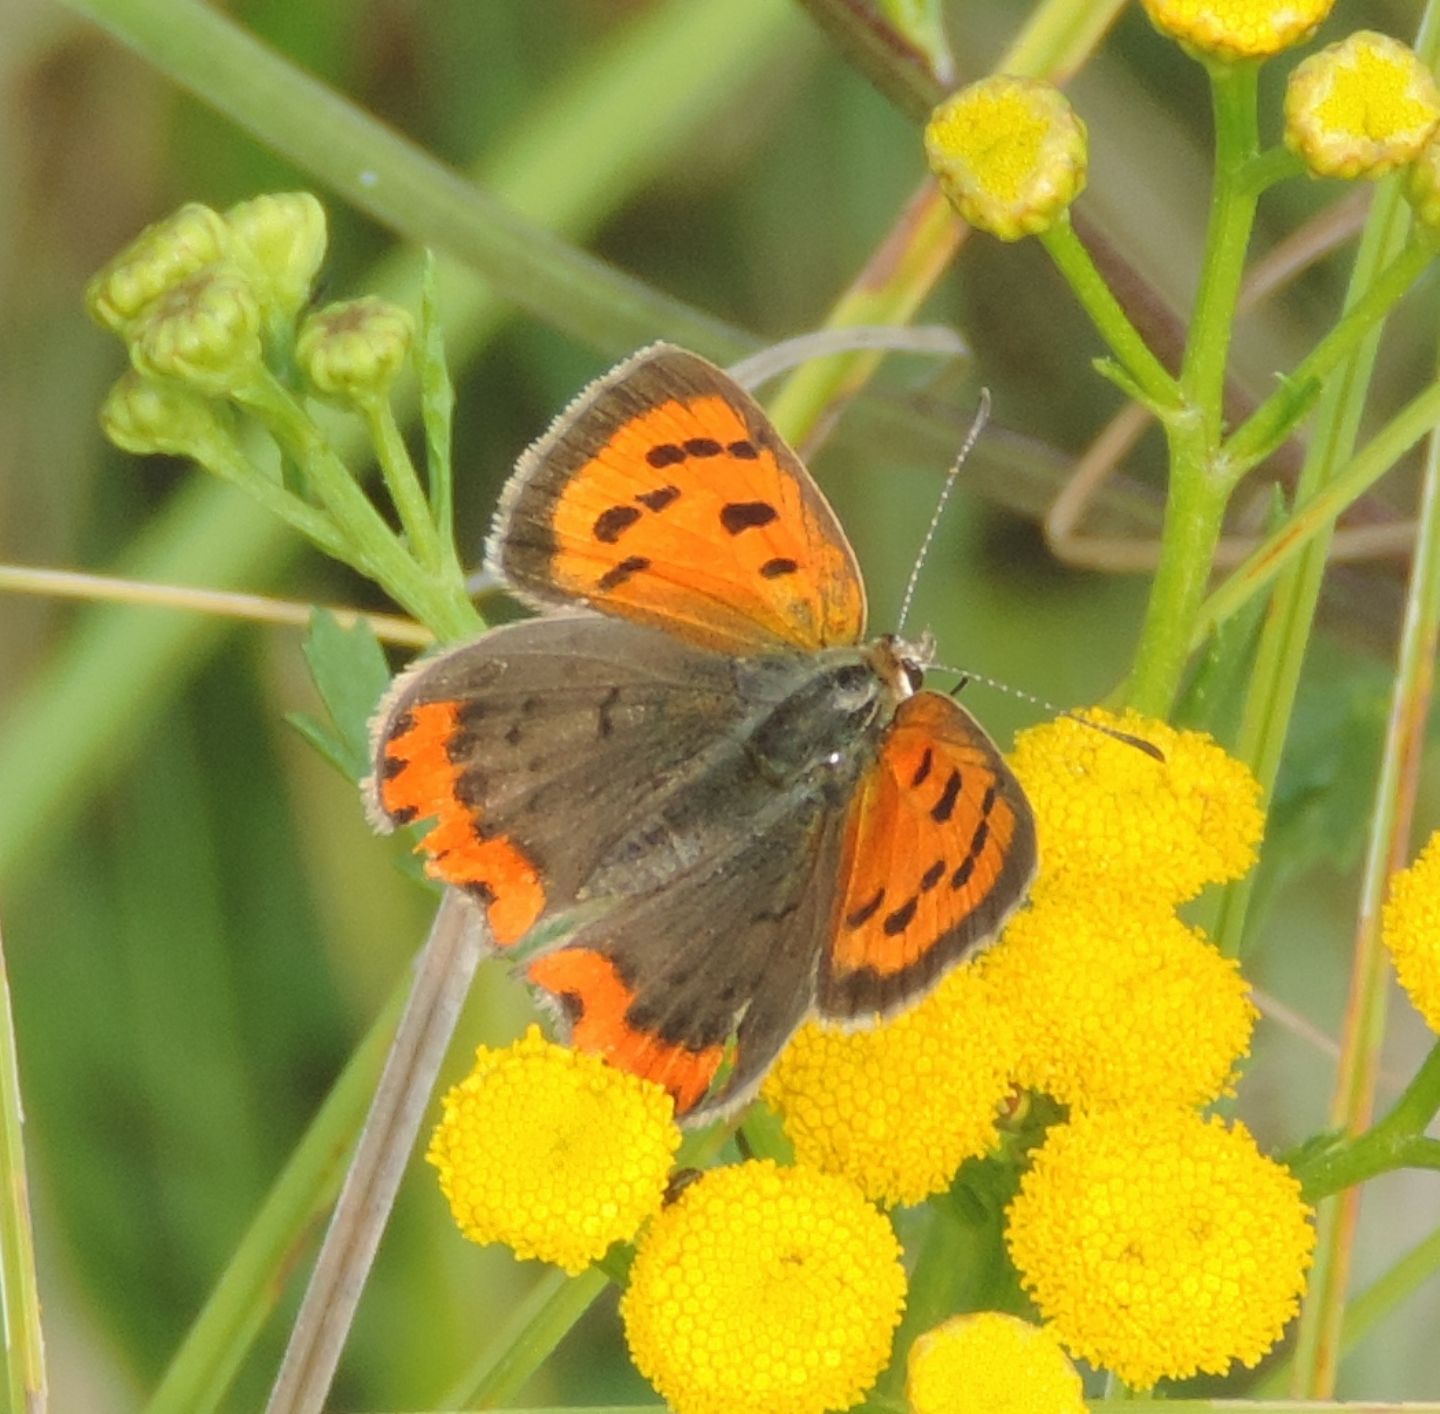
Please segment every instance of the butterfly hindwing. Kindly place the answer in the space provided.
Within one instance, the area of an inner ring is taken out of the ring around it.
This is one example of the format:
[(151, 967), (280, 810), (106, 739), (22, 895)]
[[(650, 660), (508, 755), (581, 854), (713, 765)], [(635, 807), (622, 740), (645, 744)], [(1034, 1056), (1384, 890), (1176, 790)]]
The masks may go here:
[(677, 1114), (691, 1123), (721, 1114), (749, 1097), (813, 1002), (817, 960), (832, 923), (843, 816), (817, 806), (808, 812), (777, 816), (759, 830), (735, 838), (729, 852), (705, 861), (662, 893), (626, 902), (580, 930), (566, 945), (537, 957), (527, 974), (557, 999), (576, 1045), (605, 1054), (614, 1064), (665, 1086), (675, 1099)]
[[(660, 887), (677, 866), (664, 847), (667, 829), (678, 839), (693, 808), (688, 789), (712, 767), (745, 712), (729, 661), (654, 631), (593, 615), (536, 619), (492, 630), (478, 641), (424, 661), (399, 679), (376, 716), (372, 812), (383, 829), (421, 819), (435, 822), (422, 841), (430, 874), (465, 891), (484, 907), (492, 935), (502, 947), (516, 942), (538, 922), (585, 900)], [(654, 849), (643, 848), (646, 830), (657, 836)]]
[(488, 563), (520, 595), (539, 607), (587, 605), (604, 612), (659, 626), (701, 645), (736, 653), (791, 646), (811, 649), (859, 642), (865, 628), (864, 588), (852, 550), (821, 491), (754, 400), (722, 371), (692, 353), (657, 344), (637, 354), (588, 388), (524, 456), (506, 489), (489, 544)]
[(862, 777), (850, 808), (840, 872), (840, 905), (820, 969), (817, 1000), (821, 1016), (853, 1021), (890, 1013), (924, 996), (956, 961), (992, 939), (1026, 891), (1036, 865), (1034, 822), (1023, 792), (997, 750), (973, 718), (945, 695), (924, 690), (900, 702), (873, 765)]

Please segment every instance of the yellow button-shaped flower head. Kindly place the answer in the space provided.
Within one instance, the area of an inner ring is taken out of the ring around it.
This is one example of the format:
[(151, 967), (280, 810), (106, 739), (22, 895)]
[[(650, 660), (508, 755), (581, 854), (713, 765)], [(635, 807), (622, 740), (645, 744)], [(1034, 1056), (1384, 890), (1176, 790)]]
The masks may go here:
[(148, 377), (172, 378), (207, 396), (226, 396), (251, 386), (262, 369), (261, 312), (252, 287), (236, 265), (213, 264), (169, 287), (144, 306), (127, 327), (131, 359), (137, 370)]
[(1440, 132), (1433, 135), (1411, 165), (1406, 176), (1406, 195), (1414, 210), (1417, 221), (1428, 230), (1433, 239), (1440, 231)]
[(978, 963), (1000, 1007), (1014, 1015), (1018, 1037), (1016, 1080), (1077, 1108), (1105, 1108), (1140, 1104), (1200, 1106), (1228, 1092), (1236, 1062), (1248, 1051), (1256, 1011), (1236, 961), (1224, 958), (1202, 933), (1185, 925), (1168, 908), (1107, 889), (1049, 886), (1038, 889), (1031, 906), (1012, 919), (1000, 943)]
[(1361, 30), (1303, 61), (1290, 77), (1285, 100), (1285, 142), (1317, 176), (1376, 179), (1417, 158), (1440, 121), (1440, 92), (1429, 70), (1408, 47), (1387, 35)]
[(1011, 1012), (1000, 1006), (973, 966), (953, 970), (929, 997), (897, 1018), (867, 1030), (844, 1030), (813, 1023), (802, 1028), (785, 1049), (761, 1093), (780, 1114), (799, 1161), (851, 1178), (872, 1199), (888, 1204), (915, 1203), (947, 1187), (963, 1160), (989, 1151), (996, 1139), (996, 1118), (1010, 1090), (1016, 1037)]
[(1396, 967), (1401, 984), (1431, 1029), (1440, 1033), (1440, 834), (1434, 835), (1411, 867), (1397, 873), (1391, 880), (1390, 895), (1383, 912), (1383, 936)]
[(1027, 730), (1018, 736), (1012, 764), (1035, 809), (1043, 881), (1105, 882), (1136, 899), (1145, 898), (1172, 905), (1193, 898), (1206, 884), (1238, 878), (1251, 866), (1263, 827), (1259, 786), (1251, 772), (1202, 732), (1181, 731), (1131, 712), (1120, 716), (1094, 709), (1084, 715), (1092, 722), (1139, 738), (1159, 749), (1162, 761), (1133, 744), (1068, 717)]
[(1041, 1314), (1072, 1353), (1113, 1371), (1133, 1387), (1147, 1389), (1159, 1379), (1225, 1372), (1235, 1360), (1251, 1367), (1273, 1346), (1298, 1308), (1315, 1238), (1310, 1214), (1293, 1174), (1260, 1153), (1248, 1132), (1186, 1110), (1131, 1109), (1086, 1113), (1050, 1130), (1007, 1213), (1007, 1241), (1013, 1259)]
[(917, 1338), (909, 1355), (906, 1394), (913, 1414), (1045, 1414), (1086, 1414), (1081, 1380), (1051, 1330), (997, 1311), (955, 1317)]
[(1191, 52), (1230, 62), (1266, 58), (1309, 38), (1329, 14), (1335, 0), (1143, 0), (1144, 6), (1156, 28), (1180, 42)]
[(952, 95), (935, 109), (925, 131), (926, 158), (950, 201), (970, 224), (1007, 241), (1046, 230), (1085, 187), (1088, 153), (1085, 126), (1058, 88), (1041, 80), (1000, 75), (984, 79)]
[(670, 1097), (661, 1087), (611, 1068), (601, 1058), (547, 1042), (533, 1026), (521, 1040), (504, 1050), (480, 1047), (472, 1074), (449, 1091), (426, 1158), (439, 1170), (440, 1186), (464, 1235), (479, 1243), (505, 1242), (522, 1258), (539, 1258), (576, 1273), (604, 1254), (614, 1242), (632, 1239), (644, 1220), (659, 1210), (679, 1137)]
[(676, 1414), (811, 1414), (848, 1409), (864, 1395), (887, 1362), (906, 1291), (898, 1244), (889, 1223), (848, 1180), (803, 1166), (782, 1168), (767, 1160), (711, 1170), (690, 1185), (647, 1227), (638, 1245), (621, 1311), (632, 1359)]

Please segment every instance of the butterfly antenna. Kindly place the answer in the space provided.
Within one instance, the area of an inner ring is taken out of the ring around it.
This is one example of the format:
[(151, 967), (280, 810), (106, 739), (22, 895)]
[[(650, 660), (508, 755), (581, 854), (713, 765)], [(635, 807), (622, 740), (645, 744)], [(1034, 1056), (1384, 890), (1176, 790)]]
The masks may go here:
[(1066, 719), (1136, 748), (1154, 759), (1163, 763), (1166, 759), (1163, 751), (1156, 745), (1133, 734), (1095, 722), (1036, 695), (984, 675), (942, 665), (930, 665), (927, 671), (949, 672), (957, 674), (957, 682), (950, 690), (950, 696), (956, 696), (972, 681), (979, 682), (993, 689), (1021, 699), (1040, 709), (1049, 715)]
[(988, 420), (991, 400), (988, 389), (982, 388), (976, 413), (959, 452), (948, 472), (908, 580), (902, 601), (896, 634), (902, 637), (920, 574), (947, 503), (962, 467)]

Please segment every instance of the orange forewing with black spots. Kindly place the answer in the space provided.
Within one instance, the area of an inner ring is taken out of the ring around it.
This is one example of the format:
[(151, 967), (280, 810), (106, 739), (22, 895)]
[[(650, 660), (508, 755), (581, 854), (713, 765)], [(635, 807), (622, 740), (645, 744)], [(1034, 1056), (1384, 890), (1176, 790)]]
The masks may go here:
[(817, 1003), (823, 1016), (848, 1019), (891, 1012), (923, 996), (956, 960), (992, 938), (1026, 891), (1037, 862), (1033, 819), (1018, 783), (975, 720), (948, 697), (924, 690), (900, 703), (873, 768), (864, 775), (851, 808), (840, 870), (841, 887), (834, 933), (822, 962)]
[(522, 461), (503, 499), (490, 544), (490, 566), (521, 594), (540, 606), (579, 603), (668, 630), (700, 645), (736, 653), (791, 645), (811, 649), (858, 642), (864, 632), (865, 598), (858, 567), (841, 527), (817, 486), (753, 400), (720, 370), (686, 351), (659, 344), (642, 352), (588, 389)]

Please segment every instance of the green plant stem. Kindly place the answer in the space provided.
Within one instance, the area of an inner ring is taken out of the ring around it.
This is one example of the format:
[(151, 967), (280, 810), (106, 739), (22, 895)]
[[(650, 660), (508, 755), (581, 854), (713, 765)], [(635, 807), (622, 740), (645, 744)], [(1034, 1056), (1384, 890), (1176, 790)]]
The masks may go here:
[(1094, 325), (1144, 399), (1161, 415), (1178, 411), (1182, 402), (1176, 381), (1153, 354), (1124, 311), (1074, 229), (1066, 212), (1039, 237)]
[(359, 407), (379, 462), (386, 487), (400, 520), (410, 552), (428, 574), (437, 578), (449, 573), (458, 577), (460, 572), (452, 547), (448, 552), (440, 537), (434, 516), (399, 428), (389, 398), (381, 396), (365, 400)]
[(43, 1411), (47, 1398), (43, 1333), (25, 1155), (23, 1126), (24, 1118), (8, 971), (3, 946), (0, 942), (0, 1186), (0, 1289), (3, 1293), (3, 1314), (6, 1386), (11, 1414)]
[[(1219, 445), (1222, 432), (1224, 377), (1259, 192), (1245, 181), (1245, 173), (1258, 153), (1258, 63), (1212, 64), (1209, 69), (1215, 120), (1216, 168), (1205, 245), (1205, 255), (1181, 377), (1187, 403), (1203, 420), (1207, 454)], [(1209, 473), (1211, 466), (1172, 468), (1172, 475)]]
[[(241, 396), (244, 404), (258, 415), (280, 443), (302, 467), (306, 480), (357, 554), (372, 567), (374, 577), (391, 596), (444, 641), (472, 636), (483, 625), (458, 573), (444, 575), (426, 572), (385, 522), (357, 480), (296, 399), (273, 377), (258, 378)], [(409, 515), (418, 516), (432, 544), (432, 557), (439, 557), (438, 541), (412, 468), (410, 474), (418, 504), (409, 506)], [(377, 444), (383, 458), (386, 449)]]
[(1302, 1154), (1291, 1166), (1310, 1201), (1316, 1201), (1352, 1187), (1379, 1174), (1403, 1167), (1440, 1168), (1440, 1139), (1428, 1139), (1423, 1132), (1440, 1109), (1440, 1043), (1436, 1044), (1396, 1105), (1382, 1120), (1360, 1135), (1337, 1140), (1312, 1154)]
[(1227, 360), (1258, 193), (1244, 182), (1244, 174), (1257, 153), (1256, 64), (1212, 66), (1211, 77), (1216, 129), (1216, 165), (1203, 268), (1180, 380), (1183, 411), (1163, 419), (1171, 461), (1160, 558), (1125, 699), (1140, 711), (1157, 716), (1169, 715), (1188, 660), (1195, 621), (1204, 598), (1231, 488), (1217, 470), (1217, 454), (1223, 430), (1223, 400)]
[(1213, 630), (1236, 613), (1288, 566), (1315, 537), (1332, 529), (1336, 518), (1397, 463), (1400, 457), (1440, 421), (1440, 381), (1416, 396), (1314, 497), (1302, 504), (1277, 532), (1269, 537), (1213, 591), (1198, 611), (1191, 648), (1198, 648)]
[(1435, 251), (1427, 239), (1412, 239), (1377, 276), (1337, 323), (1286, 378), (1281, 389), (1266, 399), (1222, 447), (1220, 455), (1225, 475), (1234, 483), (1284, 442), (1313, 407), (1323, 382), (1362, 342), (1375, 331), (1434, 259)]
[(441, 1407), (490, 1408), (504, 1405), (518, 1393), (610, 1283), (606, 1274), (594, 1265), (575, 1276), (546, 1280), (536, 1288), (539, 1299), (525, 1302), (518, 1314), (521, 1319), (507, 1324), (478, 1362), (442, 1401)]
[(252, 1221), (145, 1408), (146, 1414), (197, 1414), (219, 1407), (236, 1370), (285, 1290), (281, 1275), (294, 1265), (314, 1224), (321, 1218), (339, 1190), (350, 1146), (375, 1088), (409, 985), (408, 973), (393, 990), (366, 1035), (354, 1051)]

